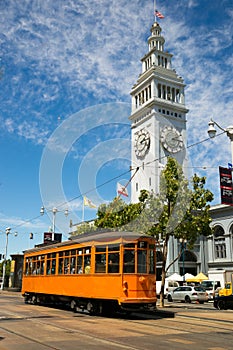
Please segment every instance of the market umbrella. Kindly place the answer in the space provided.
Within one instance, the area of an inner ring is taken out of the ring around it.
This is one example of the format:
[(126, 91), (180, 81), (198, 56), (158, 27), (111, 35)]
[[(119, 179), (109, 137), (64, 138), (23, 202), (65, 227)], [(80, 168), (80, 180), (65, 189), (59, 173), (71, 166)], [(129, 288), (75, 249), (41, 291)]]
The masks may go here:
[(180, 281), (183, 281), (183, 277), (177, 273), (175, 273), (166, 278), (167, 281), (178, 281), (176, 282)]
[(208, 280), (208, 277), (204, 274), (201, 272), (199, 274), (192, 278), (189, 278), (185, 281), (190, 282), (200, 282), (204, 280)]
[(189, 279), (193, 279), (194, 277), (195, 276), (189, 273), (186, 273), (183, 277), (185, 280), (186, 281)]

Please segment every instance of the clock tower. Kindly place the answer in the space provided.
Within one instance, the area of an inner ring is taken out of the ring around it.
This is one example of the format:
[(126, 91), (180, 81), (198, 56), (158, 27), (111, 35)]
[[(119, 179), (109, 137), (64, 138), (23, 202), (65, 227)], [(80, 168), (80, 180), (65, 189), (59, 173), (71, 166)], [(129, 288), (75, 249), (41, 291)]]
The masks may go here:
[(132, 103), (132, 112), (129, 118), (131, 122), (131, 165), (132, 169), (139, 168), (132, 180), (131, 185), (131, 202), (138, 202), (138, 198), (141, 190), (145, 189), (151, 192), (158, 193), (159, 189), (159, 181), (160, 173), (165, 164), (168, 156), (175, 157), (183, 167), (186, 159), (186, 115), (188, 110), (185, 106), (185, 100), (184, 91), (185, 85), (183, 80), (172, 67), (172, 55), (168, 51), (164, 51), (164, 46), (165, 40), (161, 34), (162, 29), (156, 21), (151, 28), (151, 34), (148, 40), (149, 51), (141, 60), (142, 64), (142, 71), (131, 91)]

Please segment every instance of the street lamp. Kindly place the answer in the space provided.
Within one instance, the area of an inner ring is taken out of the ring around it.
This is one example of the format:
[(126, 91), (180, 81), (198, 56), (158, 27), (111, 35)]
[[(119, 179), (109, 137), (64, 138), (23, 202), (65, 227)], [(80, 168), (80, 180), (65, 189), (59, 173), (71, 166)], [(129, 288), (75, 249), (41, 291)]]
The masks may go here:
[(6, 268), (7, 257), (8, 243), (8, 236), (10, 233), (11, 229), (9, 226), (5, 231), (6, 235), (6, 239), (5, 252), (3, 266), (3, 272), (2, 281), (1, 288), (3, 291), (5, 282)]
[[(60, 211), (55, 207), (53, 209), (49, 210), (46, 209), (48, 211), (53, 213), (53, 220), (52, 231), (53, 237), (52, 235), (52, 240), (54, 240), (55, 226), (55, 221), (57, 212), (63, 212), (62, 210)], [(43, 206), (42, 206), (40, 210), (40, 214), (43, 215), (44, 215), (45, 209)], [(64, 211), (64, 215), (67, 217), (69, 213), (68, 209), (67, 209)]]
[(185, 263), (185, 258), (184, 253), (186, 249), (186, 245), (187, 241), (186, 239), (180, 238), (181, 247), (182, 253), (182, 270), (183, 278), (183, 282), (185, 282), (185, 266), (184, 261)]
[(217, 132), (215, 128), (215, 125), (221, 130), (226, 133), (229, 138), (231, 142), (231, 154), (232, 158), (231, 165), (232, 163), (231, 168), (233, 164), (233, 126), (230, 126), (225, 129), (223, 128), (216, 122), (211, 119), (209, 123), (208, 122), (209, 127), (208, 130), (208, 134), (210, 138), (214, 138)]

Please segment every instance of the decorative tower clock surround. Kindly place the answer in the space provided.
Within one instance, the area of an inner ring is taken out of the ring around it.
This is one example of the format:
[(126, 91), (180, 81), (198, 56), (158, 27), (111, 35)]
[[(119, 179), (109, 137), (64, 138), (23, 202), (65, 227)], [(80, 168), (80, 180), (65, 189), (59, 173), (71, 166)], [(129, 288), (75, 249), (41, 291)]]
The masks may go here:
[(139, 170), (132, 180), (131, 185), (131, 202), (138, 202), (138, 198), (142, 189), (158, 193), (159, 189), (159, 179), (160, 171), (166, 163), (167, 156), (175, 157), (182, 166), (186, 163), (186, 115), (188, 111), (185, 105), (184, 89), (185, 85), (183, 80), (172, 67), (172, 54), (164, 50), (165, 39), (161, 35), (161, 27), (156, 21), (151, 28), (151, 34), (148, 39), (149, 51), (141, 60), (142, 64), (142, 71), (131, 91), (132, 103), (132, 112), (129, 118), (131, 121), (131, 165), (132, 169), (139, 167)]

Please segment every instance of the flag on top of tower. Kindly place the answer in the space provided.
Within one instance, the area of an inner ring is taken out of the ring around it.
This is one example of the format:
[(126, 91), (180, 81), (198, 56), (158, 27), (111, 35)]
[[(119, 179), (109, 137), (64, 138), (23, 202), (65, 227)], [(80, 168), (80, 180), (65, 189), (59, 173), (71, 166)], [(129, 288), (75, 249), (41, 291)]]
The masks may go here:
[(161, 19), (162, 19), (166, 18), (162, 15), (162, 13), (157, 10), (155, 10), (155, 16)]
[(128, 197), (128, 192), (125, 186), (124, 186), (119, 183), (117, 183), (117, 191), (118, 195), (122, 195)]

